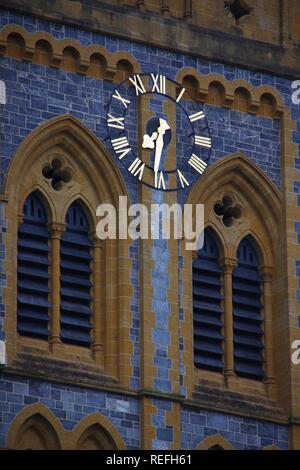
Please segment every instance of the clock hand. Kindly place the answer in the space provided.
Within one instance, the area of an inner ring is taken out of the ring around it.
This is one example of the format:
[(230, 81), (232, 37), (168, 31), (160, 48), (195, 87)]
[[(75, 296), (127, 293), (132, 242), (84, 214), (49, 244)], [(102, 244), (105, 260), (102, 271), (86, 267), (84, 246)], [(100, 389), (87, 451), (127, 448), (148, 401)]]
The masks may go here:
[(156, 140), (155, 156), (154, 167), (154, 171), (156, 175), (159, 170), (160, 160), (161, 160), (162, 152), (164, 145), (163, 137), (166, 131), (166, 130), (170, 129), (170, 127), (167, 122), (163, 119), (160, 119), (160, 125), (157, 130), (158, 136)]

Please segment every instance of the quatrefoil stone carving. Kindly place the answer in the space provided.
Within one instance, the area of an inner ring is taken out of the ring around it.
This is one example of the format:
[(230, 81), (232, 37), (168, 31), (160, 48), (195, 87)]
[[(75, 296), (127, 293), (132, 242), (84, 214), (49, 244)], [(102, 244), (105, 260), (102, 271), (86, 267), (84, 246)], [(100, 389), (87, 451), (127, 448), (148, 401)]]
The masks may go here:
[(72, 174), (70, 168), (64, 166), (63, 162), (58, 158), (54, 158), (51, 162), (46, 164), (42, 169), (42, 173), (45, 178), (50, 181), (52, 188), (57, 191), (61, 190), (64, 186), (72, 180)]
[(216, 202), (214, 206), (214, 211), (217, 216), (221, 218), (224, 225), (228, 227), (232, 226), (235, 220), (241, 219), (242, 212), (240, 206), (233, 201), (232, 197), (228, 196), (224, 196), (221, 200)]

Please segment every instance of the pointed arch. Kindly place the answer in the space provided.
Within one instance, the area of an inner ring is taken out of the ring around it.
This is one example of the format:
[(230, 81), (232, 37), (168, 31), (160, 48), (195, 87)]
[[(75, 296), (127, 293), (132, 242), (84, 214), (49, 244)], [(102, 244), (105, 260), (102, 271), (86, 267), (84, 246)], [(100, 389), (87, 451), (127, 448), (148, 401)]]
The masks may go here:
[(129, 198), (126, 186), (118, 169), (104, 146), (97, 138), (80, 120), (69, 114), (56, 117), (45, 122), (32, 131), (23, 141), (15, 153), (10, 163), (4, 184), (4, 195), (10, 198), (20, 191), (18, 186), (24, 181), (24, 175), (37, 164), (35, 163), (45, 155), (49, 156), (54, 155), (58, 152), (73, 161), (74, 169), (82, 171), (88, 178), (93, 187), (96, 191), (100, 201), (103, 200), (116, 203), (119, 194), (125, 195)]
[(23, 215), (23, 211), (24, 205), (28, 197), (33, 194), (36, 194), (41, 201), (45, 209), (47, 216), (47, 221), (49, 222), (56, 219), (56, 210), (54, 205), (49, 196), (42, 186), (37, 183), (32, 186), (25, 189), (20, 198), (18, 206), (19, 211), (17, 215), (21, 220)]
[(49, 334), (49, 311), (50, 307), (49, 300), (49, 246), (50, 234), (48, 228), (48, 217), (45, 206), (37, 191), (33, 191), (26, 199), (23, 206), (22, 221), (18, 228), (17, 277), (17, 330), (20, 335), (43, 338), (47, 338)]
[(236, 256), (237, 264), (232, 273), (233, 305), (233, 335), (234, 359), (234, 367), (236, 375), (261, 380), (265, 377), (264, 362), (264, 345), (263, 312), (264, 303), (262, 299), (263, 295), (262, 281), (263, 281), (259, 268), (261, 264), (260, 253), (254, 239), (249, 234), (241, 240), (238, 246)]
[(235, 450), (234, 446), (220, 434), (215, 434), (206, 438), (200, 443), (198, 445), (195, 450), (213, 450), (212, 448), (215, 446), (221, 447), (223, 451), (224, 450)]
[[(253, 378), (253, 390), (258, 389), (272, 397), (274, 393), (275, 378), (273, 341), (272, 336), (279, 332), (278, 311), (274, 306), (280, 305), (281, 300), (278, 286), (282, 285), (282, 261), (284, 257), (282, 245), (280, 241), (283, 216), (283, 205), (282, 196), (279, 190), (257, 165), (241, 153), (237, 153), (223, 158), (209, 166), (201, 178), (194, 185), (186, 200), (186, 204), (204, 204), (204, 227), (213, 227), (218, 235), (223, 248), (223, 257), (222, 264), (225, 296), (223, 304), (224, 310), (224, 333), (225, 370), (234, 375), (234, 364), (233, 347), (231, 337), (233, 327), (232, 302), (232, 274), (237, 262), (236, 256), (239, 243), (247, 236), (252, 236), (255, 246), (259, 248), (260, 257), (258, 269), (261, 274), (264, 287), (263, 292), (263, 323), (265, 336), (264, 353), (266, 381), (261, 381)], [(183, 306), (185, 313), (185, 320), (189, 326), (186, 333), (189, 344), (193, 342), (193, 285), (192, 281), (193, 263), (193, 257), (191, 252), (185, 249), (185, 243), (183, 239), (182, 243), (183, 263), (183, 270), (190, 274), (183, 277), (183, 289), (186, 295), (183, 299)], [(186, 366), (187, 372), (186, 385), (191, 395), (198, 381), (203, 379), (214, 380), (218, 383), (223, 381), (222, 375), (199, 369), (192, 369), (189, 364), (193, 364), (193, 353), (186, 354)], [(231, 210), (228, 213), (227, 201)], [(230, 224), (227, 223), (230, 215)]]
[(243, 220), (231, 229), (230, 239), (232, 239), (232, 232), (236, 231), (235, 243), (229, 243), (230, 251), (229, 256), (234, 257), (236, 252), (237, 242), (253, 230), (253, 224), (247, 223), (246, 220), (255, 220), (255, 236), (263, 253), (265, 264), (273, 265), (277, 239), (274, 236), (278, 231), (283, 209), (281, 193), (275, 185), (258, 166), (241, 153), (237, 153), (221, 159), (209, 166), (203, 177), (196, 182), (189, 195), (186, 202), (192, 204), (201, 203), (205, 205), (205, 220), (206, 224), (211, 222), (216, 224), (223, 233), (229, 233), (222, 225), (221, 221), (216, 218), (213, 208), (213, 204), (222, 195), (227, 193), (236, 195), (242, 206)]
[(79, 344), (86, 347), (90, 347), (91, 341), (92, 319), (92, 298), (91, 293), (93, 274), (91, 264), (94, 258), (93, 253), (92, 242), (90, 239), (90, 226), (86, 208), (81, 201), (77, 199), (69, 205), (65, 219), (65, 230), (61, 237), (60, 249), (60, 335), (63, 342), (71, 344)]
[(222, 344), (224, 337), (222, 333), (223, 324), (222, 317), (222, 269), (220, 265), (220, 256), (222, 252), (218, 247), (216, 240), (216, 236), (210, 227), (205, 231), (204, 238), (204, 245), (195, 255), (193, 263), (193, 325), (194, 363), (197, 368), (216, 371), (222, 371), (224, 366), (223, 357), (224, 353)]
[(95, 413), (81, 420), (73, 430), (74, 442), (77, 450), (125, 450), (126, 448), (125, 444), (119, 432), (118, 431), (109, 419), (99, 413)]
[(93, 209), (92, 205), (88, 199), (86, 198), (84, 194), (75, 194), (74, 196), (66, 201), (63, 207), (61, 217), (65, 224), (66, 222), (67, 213), (72, 205), (76, 205), (80, 207), (82, 210), (87, 220), (88, 225), (88, 229), (91, 230), (96, 224), (96, 217), (94, 213), (93, 214)]
[(207, 223), (205, 226), (204, 233), (204, 243), (205, 241), (205, 234), (209, 233), (208, 234), (213, 240), (216, 246), (218, 251), (218, 256), (221, 260), (224, 256), (224, 244), (223, 235), (219, 228), (216, 224), (211, 223)]
[(63, 427), (59, 420), (50, 410), (40, 403), (37, 403), (26, 407), (15, 417), (9, 429), (7, 440), (7, 445), (8, 449), (28, 449), (28, 448), (40, 450), (58, 450), (64, 448), (64, 438), (65, 432)]
[[(115, 380), (120, 379), (123, 384), (129, 384), (131, 374), (130, 353), (132, 346), (130, 339), (131, 314), (130, 303), (132, 288), (129, 281), (130, 277), (131, 261), (128, 255), (131, 240), (108, 240), (104, 243), (97, 238), (96, 230), (97, 222), (96, 214), (97, 208), (101, 203), (109, 203), (118, 209), (120, 196), (125, 196), (130, 204), (130, 198), (125, 183), (117, 166), (104, 146), (94, 134), (78, 119), (71, 115), (62, 115), (45, 122), (32, 131), (19, 146), (11, 161), (5, 178), (4, 189), (7, 201), (5, 212), (10, 232), (5, 234), (5, 245), (8, 254), (5, 267), (9, 281), (4, 293), (8, 307), (5, 321), (9, 339), (7, 343), (7, 354), (9, 364), (16, 356), (21, 357), (25, 339), (17, 335), (16, 311), (17, 307), (16, 263), (10, 262), (17, 252), (17, 236), (20, 217), (25, 199), (33, 190), (39, 190), (49, 207), (49, 222), (51, 253), (55, 253), (51, 258), (51, 270), (52, 275), (50, 298), (51, 302), (50, 323), (51, 330), (49, 337), (34, 345), (42, 350), (44, 355), (50, 351), (57, 351), (57, 357), (76, 361), (76, 356), (81, 355), (82, 361), (101, 368)], [(72, 351), (68, 353), (57, 345), (60, 341), (60, 292), (60, 240), (65, 229), (65, 220), (68, 207), (76, 201), (87, 208), (86, 213), (89, 223), (89, 237), (93, 245), (93, 259), (90, 266), (93, 271), (93, 285), (91, 289), (93, 307), (91, 343), (89, 348), (83, 348), (79, 345), (72, 345)], [(82, 379), (88, 381), (87, 377), (83, 375)], [(54, 376), (57, 370), (53, 367)]]

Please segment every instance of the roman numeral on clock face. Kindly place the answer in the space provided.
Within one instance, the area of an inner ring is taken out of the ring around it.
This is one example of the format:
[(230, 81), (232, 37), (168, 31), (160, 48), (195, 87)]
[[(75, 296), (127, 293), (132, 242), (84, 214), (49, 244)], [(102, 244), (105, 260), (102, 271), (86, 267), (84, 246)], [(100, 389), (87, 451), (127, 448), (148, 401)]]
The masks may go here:
[(123, 104), (126, 109), (130, 103), (130, 100), (128, 100), (122, 97), (119, 92), (117, 89), (113, 95), (113, 99), (114, 98), (118, 100)]
[(159, 189), (163, 188), (164, 190), (166, 189), (166, 185), (165, 184), (163, 172), (155, 172), (155, 186), (158, 190)]
[(129, 77), (129, 81), (133, 84), (135, 88), (136, 96), (140, 95), (138, 94), (142, 94), (146, 93), (146, 90), (143, 83), (141, 78), (140, 75), (136, 75), (132, 78), (133, 77)]
[(203, 112), (201, 111), (198, 112), (189, 116), (189, 118), (190, 122), (194, 122), (198, 120), (203, 119), (205, 116)]
[(195, 135), (195, 143), (196, 145), (205, 147), (210, 148), (211, 146), (211, 138), (209, 137), (204, 137)]
[(124, 130), (124, 117), (114, 117), (113, 115), (109, 114), (108, 113), (108, 117), (107, 122), (109, 127), (120, 129)]
[(182, 88), (179, 95), (178, 96), (176, 100), (177, 103), (180, 101), (184, 94), (186, 90), (185, 88)]
[(186, 187), (184, 186), (189, 186), (189, 183), (179, 169), (177, 171), (182, 188)]
[(194, 154), (193, 153), (188, 162), (195, 170), (201, 174), (202, 174), (207, 166), (207, 162), (206, 164), (201, 158)]
[(112, 139), (111, 142), (115, 152), (119, 155), (119, 159), (123, 159), (130, 151), (131, 153), (131, 147), (130, 149), (128, 141), (126, 137), (119, 137), (121, 138)]
[(141, 182), (141, 178), (142, 179), (145, 166), (145, 162), (144, 164), (139, 158), (136, 158), (128, 168), (128, 169), (134, 176), (138, 176), (138, 177)]
[(153, 81), (153, 85), (152, 92), (156, 92), (158, 93), (165, 94), (166, 92), (166, 77), (162, 75), (158, 75), (151, 74), (151, 77)]

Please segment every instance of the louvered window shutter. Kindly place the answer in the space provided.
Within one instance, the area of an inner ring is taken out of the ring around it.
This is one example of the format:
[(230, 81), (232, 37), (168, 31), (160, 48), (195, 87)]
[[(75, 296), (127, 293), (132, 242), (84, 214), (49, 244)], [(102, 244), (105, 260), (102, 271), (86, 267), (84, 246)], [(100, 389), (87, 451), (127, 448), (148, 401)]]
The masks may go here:
[(89, 227), (87, 219), (81, 207), (78, 203), (73, 203), (68, 210), (66, 218), (66, 230), (62, 236), (61, 241), (61, 338), (63, 342), (88, 346), (91, 341), (91, 317), (92, 313), (91, 306), (91, 265), (91, 242), (89, 238)]
[(257, 254), (253, 244), (248, 236), (240, 243), (237, 254), (238, 261), (238, 265), (233, 272), (233, 303), (234, 337), (234, 349), (235, 371), (237, 375), (261, 380), (264, 376), (263, 365), (263, 333), (262, 324), (263, 320), (262, 315), (262, 279), (259, 273), (259, 264)]
[(223, 335), (222, 330), (223, 326), (222, 313), (223, 315), (222, 302), (222, 271), (218, 263), (219, 255), (217, 246), (211, 233), (208, 230), (205, 234), (205, 241), (204, 246), (198, 253), (197, 259), (193, 263), (193, 308), (194, 330), (194, 357), (195, 367), (220, 371), (224, 368), (223, 359)]
[(17, 286), (18, 290), (17, 299), (17, 329), (20, 334), (35, 337), (47, 338), (49, 334), (49, 280), (49, 232), (47, 228), (47, 218), (45, 209), (41, 201), (37, 195), (33, 193), (29, 196), (25, 202), (23, 210), (23, 222), (20, 224), (18, 232), (18, 253)]

